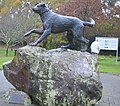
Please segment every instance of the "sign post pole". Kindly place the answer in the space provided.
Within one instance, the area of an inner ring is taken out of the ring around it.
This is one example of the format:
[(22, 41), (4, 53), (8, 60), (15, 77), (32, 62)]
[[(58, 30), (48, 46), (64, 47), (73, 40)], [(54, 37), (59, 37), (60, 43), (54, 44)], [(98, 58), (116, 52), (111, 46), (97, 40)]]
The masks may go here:
[(116, 65), (118, 62), (118, 49), (116, 52)]

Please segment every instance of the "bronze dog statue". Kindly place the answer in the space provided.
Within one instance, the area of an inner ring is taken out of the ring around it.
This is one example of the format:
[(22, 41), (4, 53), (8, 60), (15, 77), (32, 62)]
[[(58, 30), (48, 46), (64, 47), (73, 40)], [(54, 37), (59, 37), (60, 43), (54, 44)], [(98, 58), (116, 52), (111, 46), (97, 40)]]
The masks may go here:
[(84, 46), (84, 51), (88, 50), (87, 49), (88, 43), (89, 45), (89, 40), (87, 40), (87, 39), (83, 37), (83, 27), (85, 26), (89, 26), (91, 27), (95, 25), (95, 21), (91, 18), (90, 17), (90, 22), (86, 22), (79, 19), (79, 18), (68, 16), (64, 16), (53, 12), (43, 3), (38, 3), (32, 8), (34, 12), (40, 15), (43, 25), (43, 29), (42, 30), (34, 29), (28, 32), (24, 35), (25, 37), (31, 34), (32, 33), (36, 33), (42, 36), (34, 43), (30, 44), (31, 46), (35, 46), (39, 43), (41, 42), (52, 33), (54, 34), (63, 32), (67, 31), (67, 37), (69, 44), (70, 45), (64, 46), (62, 47), (64, 48), (75, 49), (74, 47), (80, 45), (76, 45), (74, 41), (74, 39), (77, 39), (79, 42), (84, 43), (85, 47)]

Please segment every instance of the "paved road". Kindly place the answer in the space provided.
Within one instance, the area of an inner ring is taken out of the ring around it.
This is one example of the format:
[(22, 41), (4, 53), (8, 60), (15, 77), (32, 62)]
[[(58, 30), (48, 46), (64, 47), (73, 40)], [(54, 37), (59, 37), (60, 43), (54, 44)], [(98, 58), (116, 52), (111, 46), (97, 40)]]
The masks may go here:
[[(96, 106), (120, 106), (120, 76), (109, 74), (101, 73), (100, 76), (101, 81), (103, 85), (103, 94), (102, 98)], [(13, 88), (14, 88), (6, 79), (3, 74), (1, 70), (0, 73), (0, 106), (24, 106), (22, 105), (14, 104), (10, 104), (6, 102), (5, 101), (4, 96), (5, 92)], [(31, 105), (29, 106), (37, 106), (33, 104)]]
[(100, 100), (98, 105), (96, 106), (120, 106), (120, 76), (109, 74), (101, 73), (100, 76), (101, 81), (103, 85), (103, 95), (101, 100)]
[[(23, 105), (14, 104), (10, 104), (5, 100), (5, 96), (6, 92), (10, 90), (11, 89), (15, 89), (7, 80), (4, 76), (2, 71), (0, 71), (0, 106), (25, 106)], [(28, 106), (37, 106), (34, 104), (30, 105)]]

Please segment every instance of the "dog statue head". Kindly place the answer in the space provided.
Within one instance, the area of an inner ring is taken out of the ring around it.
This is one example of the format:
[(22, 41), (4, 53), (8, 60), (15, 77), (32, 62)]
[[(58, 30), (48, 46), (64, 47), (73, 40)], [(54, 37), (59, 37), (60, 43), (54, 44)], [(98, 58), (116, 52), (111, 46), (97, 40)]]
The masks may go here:
[(41, 15), (46, 12), (50, 10), (49, 9), (45, 4), (46, 3), (42, 2), (40, 3), (36, 3), (34, 7), (32, 7), (32, 10), (36, 13), (40, 14)]

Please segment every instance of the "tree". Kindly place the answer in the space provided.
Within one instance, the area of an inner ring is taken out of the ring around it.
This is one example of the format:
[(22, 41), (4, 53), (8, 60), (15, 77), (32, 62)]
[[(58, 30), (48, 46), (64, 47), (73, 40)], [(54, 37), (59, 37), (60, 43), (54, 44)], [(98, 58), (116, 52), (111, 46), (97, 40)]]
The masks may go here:
[(13, 34), (14, 36), (13, 32), (14, 33), (13, 31), (14, 27), (12, 22), (10, 18), (9, 18), (7, 14), (6, 17), (2, 18), (0, 25), (0, 41), (1, 41), (6, 44), (6, 57), (8, 54), (8, 50), (10, 45), (13, 41), (14, 37)]
[(0, 16), (3, 16), (7, 14), (7, 13), (11, 13), (11, 10), (16, 8), (17, 7), (21, 6), (21, 2), (22, 4), (21, 0), (2, 0), (0, 4), (1, 5), (0, 12)]
[[(97, 24), (97, 22), (102, 15), (103, 15), (102, 12), (102, 7), (101, 9), (102, 4), (101, 4), (100, 0), (70, 0), (69, 2), (64, 5), (60, 6), (58, 10), (59, 13), (62, 14), (67, 15), (74, 16), (86, 21), (90, 19), (88, 18), (91, 17), (96, 21)], [(92, 36), (95, 35), (95, 31), (94, 28), (90, 29), (92, 28), (88, 28), (86, 27), (84, 31), (84, 35), (88, 36)]]
[(70, 0), (69, 2), (64, 5), (60, 6), (58, 12), (60, 12), (62, 14), (74, 16), (79, 18), (83, 20), (85, 20), (89, 18), (90, 17), (96, 17), (96, 18), (100, 16), (101, 14), (101, 2), (98, 0)]
[(102, 2), (104, 5), (103, 6), (103, 10), (104, 12), (109, 18), (114, 17), (119, 17), (120, 19), (120, 1), (118, 0), (102, 0)]
[(22, 6), (21, 8), (19, 7), (20, 8), (13, 10), (15, 9), (11, 9), (10, 12), (6, 13), (8, 14), (3, 15), (0, 21), (0, 41), (4, 42), (6, 45), (6, 55), (7, 57), (8, 50), (9, 48), (14, 46), (18, 44), (23, 42), (24, 40), (24, 36), (23, 38), (24, 33), (28, 31), (28, 29), (32, 29), (35, 25), (35, 20), (37, 20), (33, 14), (31, 14), (33, 13), (29, 11), (29, 8), (25, 7), (24, 6), (24, 10)]
[[(85, 31), (85, 35), (88, 36), (102, 35), (105, 36), (120, 36), (120, 32), (117, 30), (120, 29), (119, 23), (120, 21), (120, 2), (118, 6), (117, 4), (117, 0), (102, 0), (102, 3), (101, 0), (70, 0), (69, 2), (64, 5), (60, 6), (58, 10), (59, 13), (66, 15), (74, 16), (79, 18), (83, 20), (86, 20), (90, 18), (88, 17), (92, 17), (96, 22), (96, 23), (95, 27), (91, 29), (86, 27), (84, 33)], [(108, 10), (110, 10), (110, 14), (109, 12)]]

